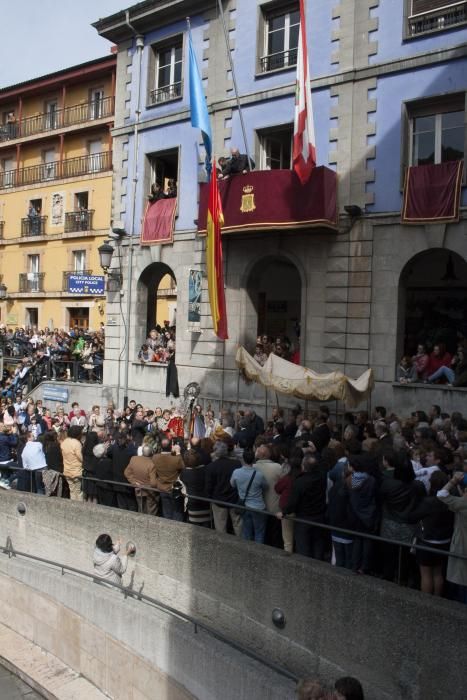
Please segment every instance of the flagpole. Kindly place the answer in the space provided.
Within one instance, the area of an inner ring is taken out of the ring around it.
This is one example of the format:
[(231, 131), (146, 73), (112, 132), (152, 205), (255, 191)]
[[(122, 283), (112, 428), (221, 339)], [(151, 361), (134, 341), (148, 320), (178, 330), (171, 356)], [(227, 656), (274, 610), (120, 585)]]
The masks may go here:
[(245, 126), (239, 97), (232, 55), (229, 44), (229, 40), (222, 3), (222, 0), (218, 0), (219, 11), (223, 27), (227, 53), (229, 61), (237, 106), (239, 114), (245, 149), (249, 165), (250, 170), (254, 169), (247, 142)]

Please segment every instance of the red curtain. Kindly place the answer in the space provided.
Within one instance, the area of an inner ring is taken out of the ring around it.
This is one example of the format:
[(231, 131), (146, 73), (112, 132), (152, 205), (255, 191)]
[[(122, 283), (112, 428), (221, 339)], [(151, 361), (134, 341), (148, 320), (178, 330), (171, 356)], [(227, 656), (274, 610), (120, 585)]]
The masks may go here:
[(173, 243), (173, 236), (174, 224), (177, 202), (177, 198), (173, 198), (161, 199), (153, 203), (148, 204), (143, 221), (141, 236), (141, 243), (145, 245), (168, 243)]
[(459, 220), (459, 211), (462, 179), (463, 173), (463, 161), (449, 161), (441, 164), (433, 165), (412, 166), (407, 169), (404, 191), (403, 208), (401, 219), (403, 223), (414, 224), (427, 223), (454, 222)]

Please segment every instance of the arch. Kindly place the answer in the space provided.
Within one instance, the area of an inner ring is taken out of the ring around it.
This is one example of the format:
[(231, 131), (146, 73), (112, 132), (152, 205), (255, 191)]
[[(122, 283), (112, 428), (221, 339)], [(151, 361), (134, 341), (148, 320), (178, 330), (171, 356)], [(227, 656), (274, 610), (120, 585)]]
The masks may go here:
[(253, 353), (257, 336), (264, 334), (273, 339), (277, 337), (288, 338), (291, 342), (293, 349), (297, 349), (300, 338), (304, 337), (304, 295), (303, 272), (291, 257), (282, 253), (264, 256), (252, 261), (245, 272), (243, 283), (245, 291), (246, 306), (244, 322), (245, 344)]
[(467, 335), (467, 262), (458, 252), (442, 248), (433, 248), (416, 254), (406, 263), (401, 272), (399, 280), (398, 309), (398, 361), (403, 354), (414, 355), (418, 343), (423, 343), (431, 347), (436, 343), (443, 342), (451, 352), (455, 351), (459, 330)]
[[(149, 331), (157, 325), (162, 325), (164, 320), (169, 320), (170, 324), (175, 326), (177, 290), (175, 273), (166, 263), (156, 262), (147, 266), (140, 275), (138, 282), (138, 304), (137, 313), (140, 321), (138, 325), (141, 329), (142, 338), (141, 343), (146, 338)], [(162, 318), (162, 316), (169, 316), (169, 318)]]

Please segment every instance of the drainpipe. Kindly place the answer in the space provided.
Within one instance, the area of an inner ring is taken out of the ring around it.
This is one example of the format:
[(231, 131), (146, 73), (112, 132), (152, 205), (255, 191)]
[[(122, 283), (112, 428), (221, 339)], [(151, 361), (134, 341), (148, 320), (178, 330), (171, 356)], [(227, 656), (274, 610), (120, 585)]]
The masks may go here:
[(133, 136), (134, 145), (133, 150), (132, 189), (130, 201), (132, 209), (129, 244), (127, 285), (126, 324), (126, 336), (124, 370), (124, 409), (128, 404), (128, 385), (130, 354), (131, 306), (132, 302), (133, 266), (133, 256), (135, 225), (135, 202), (138, 177), (138, 167), (137, 163), (139, 142), (139, 126), (141, 114), (141, 84), (142, 54), (144, 46), (144, 37), (129, 23), (129, 11), (125, 10), (125, 23), (132, 32), (135, 39), (137, 58), (136, 63), (138, 67), (137, 76), (137, 95)]

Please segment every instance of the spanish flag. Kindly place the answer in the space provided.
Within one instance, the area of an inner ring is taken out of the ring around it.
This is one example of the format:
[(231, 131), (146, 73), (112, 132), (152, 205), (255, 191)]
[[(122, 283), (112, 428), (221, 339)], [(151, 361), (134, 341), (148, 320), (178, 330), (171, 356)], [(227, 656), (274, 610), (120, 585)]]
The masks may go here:
[(216, 164), (214, 160), (212, 171), (210, 185), (207, 218), (207, 266), (209, 298), (214, 332), (222, 340), (228, 339), (227, 321), (224, 288), (223, 262), (221, 232), (224, 221), (216, 174)]

